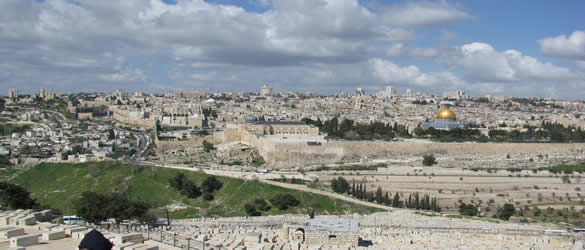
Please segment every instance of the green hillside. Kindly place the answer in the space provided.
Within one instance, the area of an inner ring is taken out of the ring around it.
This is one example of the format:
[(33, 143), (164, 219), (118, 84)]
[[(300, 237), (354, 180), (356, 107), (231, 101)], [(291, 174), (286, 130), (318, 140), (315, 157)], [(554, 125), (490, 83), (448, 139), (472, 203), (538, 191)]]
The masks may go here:
[(262, 198), (268, 200), (278, 193), (291, 193), (301, 202), (299, 206), (283, 211), (273, 208), (262, 215), (268, 215), (288, 213), (308, 213), (312, 208), (319, 214), (373, 213), (379, 210), (318, 195), (286, 189), (254, 181), (245, 181), (238, 179), (222, 177), (217, 177), (224, 184), (222, 188), (214, 193), (215, 199), (211, 201), (206, 201), (201, 197), (190, 199), (182, 195), (168, 184), (168, 179), (181, 172), (199, 186), (208, 175), (198, 172), (153, 167), (133, 166), (115, 162), (100, 162), (98, 163), (66, 164), (41, 164), (13, 178), (10, 182), (21, 185), (31, 192), (33, 198), (46, 205), (61, 210), (65, 215), (75, 214), (72, 203), (85, 191), (92, 191), (104, 193), (115, 191), (127, 191), (131, 200), (138, 200), (147, 202), (157, 208), (172, 204), (181, 204), (187, 207), (173, 212), (171, 217), (180, 218), (187, 218), (198, 217), (200, 208), (206, 209), (208, 216), (245, 216), (244, 204), (258, 198)]

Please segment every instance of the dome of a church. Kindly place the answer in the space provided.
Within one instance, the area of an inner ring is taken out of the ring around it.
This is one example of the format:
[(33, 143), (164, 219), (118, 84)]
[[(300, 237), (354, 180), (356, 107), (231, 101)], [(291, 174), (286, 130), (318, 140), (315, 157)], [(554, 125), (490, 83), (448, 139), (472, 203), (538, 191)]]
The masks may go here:
[(451, 110), (447, 108), (442, 110), (437, 114), (437, 118), (442, 119), (456, 119), (456, 114)]

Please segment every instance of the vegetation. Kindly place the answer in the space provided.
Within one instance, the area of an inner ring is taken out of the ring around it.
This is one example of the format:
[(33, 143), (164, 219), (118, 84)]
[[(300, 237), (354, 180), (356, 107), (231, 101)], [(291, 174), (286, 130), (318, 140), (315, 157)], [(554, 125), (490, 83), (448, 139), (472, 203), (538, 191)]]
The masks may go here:
[(552, 173), (557, 174), (563, 173), (566, 174), (571, 174), (575, 172), (580, 173), (585, 173), (585, 164), (580, 164), (582, 165), (564, 165), (549, 167), (540, 168), (537, 170), (546, 170)]
[(270, 202), (280, 210), (286, 210), (290, 207), (295, 207), (299, 205), (301, 203), (291, 194), (277, 194), (277, 195), (270, 199)]
[(205, 140), (202, 143), (203, 149), (204, 151), (209, 153), (210, 152), (214, 150), (215, 150), (215, 149), (214, 145), (210, 143)]
[(177, 173), (173, 178), (169, 179), (169, 182), (170, 186), (174, 188), (182, 194), (188, 197), (189, 198), (194, 199), (200, 196), (201, 194), (199, 187), (186, 177), (184, 173)]
[(513, 204), (506, 203), (503, 207), (498, 209), (497, 214), (496, 214), (499, 219), (505, 220), (509, 220), (509, 219), (515, 212), (515, 208)]
[(104, 194), (113, 193), (126, 193), (129, 200), (134, 201), (143, 201), (155, 210), (164, 210), (166, 205), (181, 204), (187, 208), (170, 212), (171, 218), (193, 218), (202, 216), (201, 210), (207, 210), (206, 216), (243, 216), (247, 215), (244, 205), (257, 199), (268, 199), (280, 194), (292, 194), (300, 202), (298, 206), (290, 207), (283, 211), (274, 206), (262, 214), (271, 215), (293, 213), (307, 214), (312, 209), (321, 214), (372, 213), (380, 210), (326, 197), (321, 195), (306, 193), (274, 186), (255, 181), (247, 181), (219, 176), (215, 178), (222, 183), (222, 188), (213, 192), (214, 199), (210, 201), (204, 199), (204, 194), (192, 199), (183, 194), (170, 184), (169, 180), (181, 173), (189, 180), (198, 185), (205, 182), (210, 175), (198, 172), (165, 168), (149, 167), (129, 165), (116, 162), (99, 162), (95, 163), (67, 164), (53, 164), (43, 163), (12, 178), (9, 182), (24, 187), (31, 192), (31, 198), (35, 199), (40, 203), (60, 210), (64, 215), (72, 215), (76, 213), (73, 201), (79, 199), (82, 193), (88, 191)]
[(153, 220), (145, 217), (150, 206), (143, 202), (129, 200), (126, 193), (117, 193), (101, 194), (93, 192), (83, 192), (80, 198), (74, 201), (74, 204), (77, 215), (79, 216), (89, 223), (97, 224), (110, 218), (114, 218), (118, 224), (119, 223), (127, 219), (136, 219), (145, 222), (153, 222)]
[[(361, 183), (357, 185), (353, 183), (347, 193), (356, 198), (389, 206), (401, 208), (409, 208), (419, 210), (427, 210), (436, 212), (440, 212), (441, 210), (436, 198), (432, 198), (428, 195), (424, 195), (422, 199), (418, 193), (410, 194), (408, 198), (404, 201), (401, 201), (401, 196), (398, 192), (394, 194), (394, 198), (390, 198), (391, 196), (389, 192), (384, 192), (379, 185), (376, 192), (367, 192), (365, 184)], [(345, 192), (337, 192), (346, 190), (340, 188), (344, 187), (343, 183), (345, 179), (339, 177), (335, 182), (339, 189), (339, 190), (335, 192), (341, 193)], [(333, 180), (332, 185), (333, 187)]]
[(334, 192), (339, 193), (349, 193), (350, 189), (350, 187), (349, 183), (346, 179), (342, 177), (337, 177), (339, 178), (333, 178), (331, 181), (331, 186)]
[[(440, 130), (432, 128), (424, 129), (419, 127), (414, 130), (414, 134), (419, 137), (424, 137), (443, 142), (454, 142), (469, 141), (486, 142), (490, 141), (499, 142), (583, 142), (585, 139), (585, 130), (571, 126), (566, 127), (560, 123), (542, 122), (541, 126), (537, 128), (529, 125), (525, 125), (521, 128), (526, 131), (520, 131), (520, 129), (514, 129), (510, 131), (499, 129), (492, 129), (488, 131), (488, 136), (482, 135), (478, 129), (472, 128), (461, 129), (457, 128), (448, 130)], [(505, 124), (501, 124), (500, 127), (509, 127)]]
[(340, 122), (335, 118), (322, 122), (319, 118), (317, 121), (307, 118), (303, 118), (302, 121), (308, 124), (319, 127), (320, 131), (327, 133), (327, 137), (331, 139), (360, 140), (392, 140), (397, 135), (403, 137), (411, 137), (406, 127), (402, 125), (396, 125), (392, 126), (380, 122), (376, 122), (369, 124), (361, 124), (349, 119), (345, 119)]
[(12, 134), (13, 133), (22, 133), (31, 128), (30, 127), (29, 125), (20, 125), (4, 123), (0, 123), (0, 136), (8, 136)]
[(343, 171), (369, 171), (367, 170), (375, 171), (379, 168), (386, 168), (388, 164), (382, 163), (377, 163), (379, 164), (371, 165), (359, 165), (353, 164), (355, 165), (341, 166), (337, 166), (333, 168), (329, 168), (324, 166), (322, 166), (309, 170), (310, 171), (326, 171), (330, 170)]
[(432, 154), (427, 154), (423, 156), (423, 166), (432, 166), (436, 164), (437, 164), (435, 156)]
[(459, 212), (461, 215), (468, 216), (477, 216), (478, 212), (478, 208), (472, 204), (469, 204), (461, 203), (459, 207)]
[(13, 210), (20, 209), (27, 209), (38, 208), (39, 204), (35, 200), (30, 197), (30, 193), (24, 188), (18, 185), (8, 183), (4, 182), (0, 182), (0, 207), (3, 209)]
[(430, 127), (431, 128), (423, 129), (422, 127), (418, 127), (414, 129), (414, 134), (418, 137), (427, 137), (437, 141), (444, 142), (449, 142), (472, 141), (478, 141), (482, 142), (488, 140), (488, 138), (481, 134), (481, 132), (477, 129), (466, 129), (456, 128), (448, 130), (441, 130)]

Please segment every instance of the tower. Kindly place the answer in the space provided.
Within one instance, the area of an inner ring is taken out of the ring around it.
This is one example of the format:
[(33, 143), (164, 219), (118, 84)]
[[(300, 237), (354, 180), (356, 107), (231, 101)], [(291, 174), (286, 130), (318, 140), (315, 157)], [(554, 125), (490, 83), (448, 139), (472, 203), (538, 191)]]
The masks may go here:
[(395, 96), (396, 96), (396, 89), (391, 86), (386, 86), (384, 94), (385, 99), (386, 98), (391, 98)]
[(44, 89), (42, 88), (40, 88), (39, 98), (40, 97), (42, 99), (46, 98), (45, 97)]
[(273, 88), (270, 86), (265, 84), (261, 89), (261, 96), (265, 97), (269, 97), (273, 96)]

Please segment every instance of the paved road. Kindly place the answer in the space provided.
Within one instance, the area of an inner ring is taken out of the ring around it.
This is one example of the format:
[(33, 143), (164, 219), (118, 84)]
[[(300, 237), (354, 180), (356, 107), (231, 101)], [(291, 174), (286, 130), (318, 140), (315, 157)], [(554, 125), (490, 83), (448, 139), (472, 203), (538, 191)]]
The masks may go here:
[(281, 187), (289, 189), (299, 190), (300, 191), (312, 193), (326, 196), (331, 198), (338, 199), (357, 204), (365, 206), (387, 210), (396, 209), (390, 207), (374, 203), (364, 201), (335, 193), (322, 190), (315, 189), (309, 188), (304, 185), (291, 184), (267, 180), (258, 180), (264, 183)]

